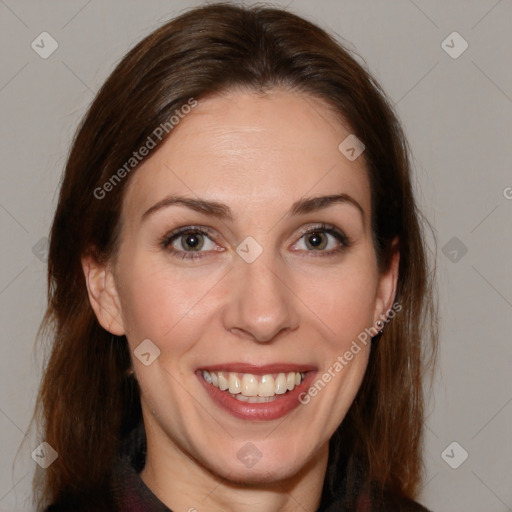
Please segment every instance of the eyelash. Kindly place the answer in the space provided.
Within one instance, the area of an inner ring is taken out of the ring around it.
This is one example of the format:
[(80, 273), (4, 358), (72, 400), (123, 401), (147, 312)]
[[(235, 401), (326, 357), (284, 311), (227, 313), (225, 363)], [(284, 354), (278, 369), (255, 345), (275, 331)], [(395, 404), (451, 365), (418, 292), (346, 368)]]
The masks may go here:
[[(188, 259), (193, 260), (205, 257), (204, 252), (198, 251), (181, 251), (173, 249), (169, 247), (172, 243), (180, 237), (187, 234), (198, 234), (209, 237), (214, 232), (210, 228), (203, 226), (192, 226), (181, 227), (169, 233), (168, 233), (161, 239), (160, 244), (162, 248), (168, 251), (174, 256), (183, 259)], [(308, 251), (295, 251), (302, 257), (308, 257), (300, 252), (313, 253), (318, 252), (313, 257), (326, 257), (335, 255), (352, 245), (352, 242), (347, 235), (332, 225), (321, 223), (302, 231), (297, 241), (308, 234), (319, 233), (325, 233), (334, 237), (340, 244), (339, 248), (328, 251), (316, 251), (312, 250)]]

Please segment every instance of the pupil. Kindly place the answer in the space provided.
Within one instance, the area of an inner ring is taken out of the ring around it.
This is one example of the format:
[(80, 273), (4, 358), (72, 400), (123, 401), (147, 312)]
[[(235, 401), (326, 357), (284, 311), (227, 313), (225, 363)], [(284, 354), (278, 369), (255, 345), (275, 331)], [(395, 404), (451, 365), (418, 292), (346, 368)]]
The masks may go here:
[(309, 245), (313, 247), (318, 247), (322, 246), (324, 242), (321, 235), (317, 233), (312, 233), (308, 238)]
[(196, 248), (200, 247), (201, 243), (201, 242), (200, 238), (196, 235), (194, 234), (190, 234), (186, 236), (185, 243), (188, 247), (192, 248)]

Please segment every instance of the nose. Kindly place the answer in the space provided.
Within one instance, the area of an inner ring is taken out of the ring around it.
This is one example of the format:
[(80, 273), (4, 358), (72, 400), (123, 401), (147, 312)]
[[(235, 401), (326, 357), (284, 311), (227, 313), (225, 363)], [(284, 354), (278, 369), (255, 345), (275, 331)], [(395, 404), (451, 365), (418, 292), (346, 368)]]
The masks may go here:
[(265, 252), (254, 262), (248, 263), (240, 259), (235, 262), (235, 267), (231, 273), (229, 286), (230, 294), (224, 313), (223, 323), (226, 329), (235, 334), (261, 343), (270, 342), (283, 332), (295, 330), (299, 324), (299, 315), (296, 309), (296, 298), (290, 285), (286, 270), (283, 265), (276, 264), (271, 256)]

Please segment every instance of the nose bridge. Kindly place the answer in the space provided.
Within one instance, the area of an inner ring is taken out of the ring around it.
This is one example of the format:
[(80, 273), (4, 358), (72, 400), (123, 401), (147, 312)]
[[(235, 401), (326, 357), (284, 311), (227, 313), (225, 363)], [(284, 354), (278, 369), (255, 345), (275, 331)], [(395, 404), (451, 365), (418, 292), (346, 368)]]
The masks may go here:
[(270, 341), (280, 332), (287, 329), (294, 329), (298, 323), (298, 318), (294, 310), (293, 298), (291, 292), (283, 283), (286, 278), (285, 267), (280, 264), (278, 256), (270, 249), (265, 249), (257, 258), (250, 262), (242, 256), (235, 261), (235, 271), (232, 276), (233, 280), (232, 291), (225, 320), (226, 328), (234, 332), (248, 335), (260, 342)]

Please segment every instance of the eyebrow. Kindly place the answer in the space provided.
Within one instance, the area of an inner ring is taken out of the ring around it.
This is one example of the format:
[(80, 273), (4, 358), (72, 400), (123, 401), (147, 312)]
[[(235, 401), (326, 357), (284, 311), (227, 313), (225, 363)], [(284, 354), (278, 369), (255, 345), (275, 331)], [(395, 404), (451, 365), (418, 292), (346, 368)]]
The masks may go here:
[[(223, 203), (201, 199), (189, 198), (181, 196), (170, 196), (161, 200), (144, 212), (141, 218), (141, 222), (145, 220), (156, 212), (173, 205), (183, 206), (198, 212), (213, 216), (220, 219), (233, 220), (233, 216), (229, 207)], [(360, 212), (363, 219), (365, 218), (365, 213), (360, 203), (348, 194), (343, 193), (334, 195), (320, 196), (300, 199), (294, 203), (285, 216), (302, 215), (327, 208), (334, 204), (348, 204), (353, 206)]]

